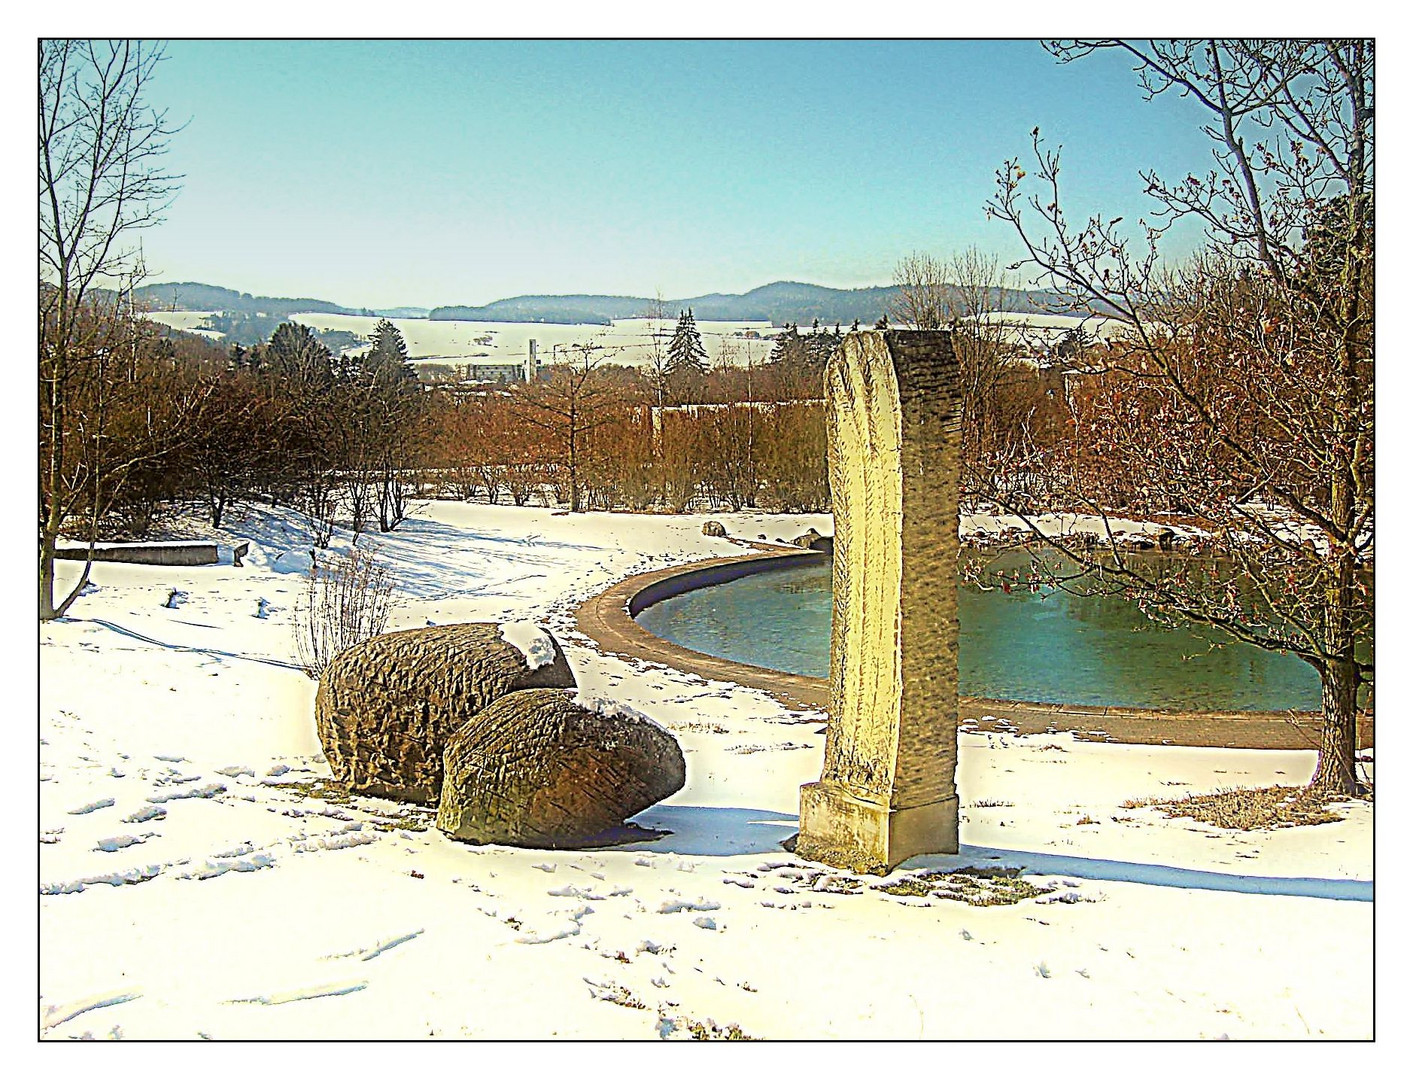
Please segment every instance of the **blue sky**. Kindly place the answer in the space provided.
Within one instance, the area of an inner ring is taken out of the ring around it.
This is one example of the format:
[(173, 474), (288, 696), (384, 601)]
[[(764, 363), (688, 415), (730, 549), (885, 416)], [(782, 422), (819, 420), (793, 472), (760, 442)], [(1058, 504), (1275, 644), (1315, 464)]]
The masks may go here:
[[(793, 279), (841, 287), (888, 283), (898, 257), (918, 248), (944, 257), (971, 244), (1013, 260), (1021, 251), (1009, 228), (984, 217), (996, 170), (1008, 156), (1029, 155), (1029, 132), (1038, 124), (1050, 145), (1062, 144), (1071, 219), (1091, 210), (1134, 218), (1147, 209), (1138, 170), (1175, 174), (1205, 169), (1211, 158), (1196, 106), (1173, 97), (1145, 104), (1129, 66), (1116, 54), (1060, 67), (1034, 41), (178, 41), (170, 42), (149, 99), (187, 127), (173, 137), (167, 164), (185, 179), (165, 222), (142, 237), (152, 281), (198, 280), (260, 294), (314, 296), (357, 307), (478, 303), (522, 293), (590, 292), (679, 297)], [(1173, 235), (1175, 255), (1196, 242), (1193, 231)]]

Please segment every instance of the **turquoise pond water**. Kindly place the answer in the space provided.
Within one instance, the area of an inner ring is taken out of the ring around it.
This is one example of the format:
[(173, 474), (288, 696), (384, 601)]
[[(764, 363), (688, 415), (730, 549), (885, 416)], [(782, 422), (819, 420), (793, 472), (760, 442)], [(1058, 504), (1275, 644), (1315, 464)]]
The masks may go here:
[[(959, 657), (961, 694), (978, 697), (1079, 704), (1215, 710), (1319, 709), (1321, 688), (1314, 669), (1295, 657), (1269, 653), (1231, 640), (1213, 630), (1168, 629), (1147, 619), (1133, 604), (1118, 597), (1079, 597), (1061, 592), (987, 591), (966, 584), (959, 586)], [(832, 603), (830, 566), (826, 563), (760, 573), (659, 601), (639, 614), (637, 621), (650, 632), (683, 647), (727, 659), (809, 676), (828, 677)]]

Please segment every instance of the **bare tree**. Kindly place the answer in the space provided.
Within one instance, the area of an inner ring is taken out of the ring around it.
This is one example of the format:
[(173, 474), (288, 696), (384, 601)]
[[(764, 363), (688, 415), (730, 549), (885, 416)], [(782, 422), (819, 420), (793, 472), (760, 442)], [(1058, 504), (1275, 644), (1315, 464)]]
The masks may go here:
[[(44, 621), (64, 614), (87, 582), (98, 519), (134, 466), (164, 451), (159, 438), (130, 442), (124, 455), (109, 452), (121, 386), (132, 384), (136, 357), (130, 292), (141, 271), (141, 257), (128, 245), (133, 233), (157, 222), (176, 191), (176, 179), (159, 167), (171, 132), (163, 114), (145, 105), (144, 93), (162, 54), (159, 48), (131, 41), (39, 41), (39, 195), (40, 483), (39, 616)], [(58, 539), (72, 513), (85, 506), (91, 554), (74, 589), (56, 605), (54, 598), (54, 553)]]
[(893, 280), (899, 291), (889, 308), (888, 316), (893, 322), (917, 329), (938, 329), (945, 325), (949, 310), (949, 294), (946, 265), (932, 254), (915, 251), (900, 259), (895, 268)]
[[(1040, 275), (1065, 293), (1076, 309), (1104, 306), (1128, 327), (1125, 335), (1097, 352), (1103, 371), (1078, 419), (1101, 440), (1107, 476), (1128, 482), (1123, 493), (1096, 485), (1080, 454), (1058, 472), (1076, 499), (1103, 513), (1120, 496), (1139, 508), (1180, 509), (1210, 534), (1217, 549), (1234, 561), (1231, 573), (1198, 574), (1179, 565), (1156, 570), (1135, 563), (1112, 543), (1103, 558), (1061, 538), (1048, 540), (1093, 575), (1134, 594), (1152, 609), (1219, 628), (1241, 641), (1301, 657), (1321, 676), (1323, 724), (1313, 788), (1346, 794), (1361, 790), (1355, 762), (1359, 687), (1372, 682), (1373, 406), (1373, 44), (1368, 41), (1079, 41), (1046, 46), (1065, 63), (1107, 48), (1130, 56), (1147, 97), (1176, 92), (1205, 108), (1217, 167), (1169, 182), (1150, 172), (1143, 178), (1159, 209), (1131, 243), (1120, 218), (1096, 215), (1077, 227), (1064, 218), (1057, 157), (1032, 131), (1040, 195), (1025, 197), (1018, 161), (1003, 166), (989, 213), (1014, 225)], [(1164, 270), (1158, 248), (1166, 228), (1183, 217), (1203, 224), (1211, 247), (1186, 265)], [(1012, 476), (1045, 464), (1017, 457)]]
[(972, 471), (988, 472), (1002, 447), (1029, 438), (1029, 411), (1016, 408), (1016, 395), (1004, 393), (1004, 384), (1017, 374), (1015, 362), (1009, 362), (1005, 325), (997, 316), (1008, 280), (997, 256), (982, 253), (974, 246), (954, 255), (947, 265), (949, 284), (942, 297), (943, 325), (950, 328), (962, 383), (963, 457)]
[(543, 430), (557, 453), (558, 463), (566, 472), (569, 509), (572, 513), (581, 511), (582, 488), (579, 472), (586, 436), (599, 427), (617, 419), (623, 399), (622, 389), (603, 378), (599, 369), (600, 359), (596, 354), (601, 347), (589, 345), (571, 345), (570, 350), (578, 356), (569, 362), (550, 368), (541, 382), (516, 386), (514, 398), (519, 416), (525, 421)]
[(1023, 394), (1008, 393), (1009, 385), (1023, 380), (1028, 373), (1011, 361), (1007, 326), (997, 315), (1009, 283), (999, 258), (971, 246), (945, 260), (922, 252), (914, 252), (899, 261), (894, 274), (900, 293), (889, 310), (893, 323), (920, 329), (950, 328), (962, 384), (962, 453), (969, 477), (973, 472), (985, 476), (994, 470), (993, 460), (1007, 448), (1030, 441), (1030, 412)]
[(332, 553), (313, 556), (306, 578), (304, 591), (296, 600), (292, 627), (296, 649), (302, 668), (310, 678), (318, 680), (340, 652), (383, 633), (396, 604), (396, 580), (373, 548), (354, 548), (346, 556)]
[(656, 404), (660, 409), (665, 403), (667, 379), (667, 368), (668, 358), (663, 327), (667, 319), (667, 306), (659, 288), (645, 315), (650, 321), (650, 350), (648, 367), (656, 398)]

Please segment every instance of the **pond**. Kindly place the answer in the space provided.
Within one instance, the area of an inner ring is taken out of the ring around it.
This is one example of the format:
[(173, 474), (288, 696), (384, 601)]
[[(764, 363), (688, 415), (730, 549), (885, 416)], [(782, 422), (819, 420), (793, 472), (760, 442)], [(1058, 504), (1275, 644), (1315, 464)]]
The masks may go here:
[[(1196, 710), (1318, 710), (1321, 684), (1313, 668), (1296, 657), (1265, 652), (1206, 628), (1167, 628), (1146, 618), (1133, 603), (1114, 596), (1078, 596), (1055, 590), (1005, 592), (959, 584), (959, 692), (974, 697), (1089, 705), (1119, 705)], [(831, 569), (827, 563), (762, 572), (660, 601), (643, 610), (636, 620), (648, 631), (682, 647), (731, 660), (808, 676), (828, 678), (832, 608)]]

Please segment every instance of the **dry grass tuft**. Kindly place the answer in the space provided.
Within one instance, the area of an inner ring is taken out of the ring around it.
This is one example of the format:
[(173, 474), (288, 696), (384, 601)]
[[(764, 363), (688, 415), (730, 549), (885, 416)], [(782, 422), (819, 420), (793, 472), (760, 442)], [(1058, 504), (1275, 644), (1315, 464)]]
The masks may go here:
[(951, 870), (922, 871), (890, 883), (871, 886), (876, 890), (895, 896), (928, 897), (935, 899), (962, 902), (972, 906), (993, 906), (1010, 905), (1050, 893), (1052, 889), (1035, 885), (1021, 877), (1022, 869), (1014, 867), (981, 867), (970, 866)]
[(1254, 789), (1222, 789), (1212, 793), (1191, 795), (1180, 799), (1151, 798), (1129, 800), (1123, 803), (1124, 808), (1155, 807), (1169, 817), (1186, 817), (1221, 828), (1244, 831), (1281, 828), (1343, 821), (1343, 816), (1330, 809), (1330, 805), (1348, 801), (1347, 797), (1335, 796), (1300, 787), (1273, 786)]
[(757, 1038), (746, 1034), (735, 1022), (722, 1026), (707, 1018), (707, 1021), (687, 1020), (686, 1026), (694, 1041), (761, 1041)]

